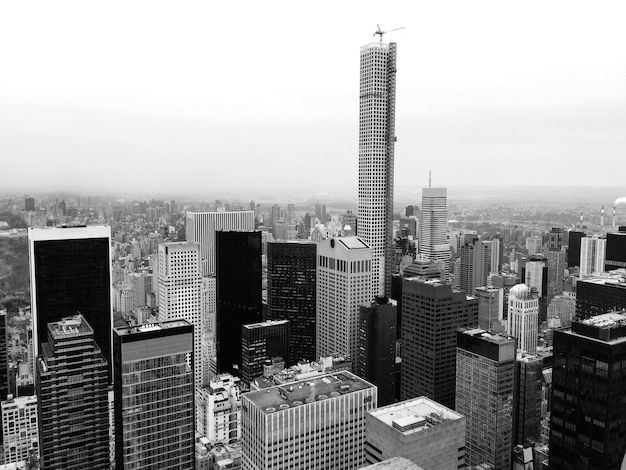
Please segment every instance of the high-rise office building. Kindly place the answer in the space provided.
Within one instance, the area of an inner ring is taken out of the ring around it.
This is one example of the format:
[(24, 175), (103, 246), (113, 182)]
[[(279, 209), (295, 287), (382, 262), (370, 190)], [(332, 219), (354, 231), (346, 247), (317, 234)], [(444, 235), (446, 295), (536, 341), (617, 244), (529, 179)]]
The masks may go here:
[(471, 468), (484, 464), (484, 468), (509, 469), (511, 464), (514, 393), (514, 374), (516, 354), (516, 340), (512, 337), (488, 332), (482, 329), (465, 329), (457, 331), (456, 378), (456, 404), (455, 411), (466, 417), (466, 463)]
[(316, 359), (316, 257), (317, 243), (308, 241), (298, 242), (275, 242), (267, 244), (267, 315), (270, 320), (290, 320), (290, 358), (293, 363), (301, 360), (312, 361)]
[(376, 387), (353, 374), (344, 371), (285, 384), (244, 394), (242, 398), (242, 430), (243, 468), (249, 470), (308, 469), (343, 470), (360, 469), (364, 464), (365, 421), (367, 412), (377, 408)]
[(579, 277), (587, 276), (596, 273), (600, 273), (604, 272), (607, 240), (596, 236), (592, 237), (582, 237), (580, 240), (580, 258), (579, 262), (580, 266)]
[(38, 455), (39, 449), (38, 427), (37, 396), (27, 396), (14, 398), (12, 395), (1, 402), (1, 413), (4, 454), (4, 464), (18, 463), (29, 459), (30, 455)]
[(547, 283), (547, 294), (549, 297), (553, 297), (557, 295), (561, 295), (563, 292), (563, 288), (564, 274), (566, 266), (566, 253), (563, 251), (549, 250), (551, 251), (545, 251), (544, 256), (545, 256), (548, 269), (547, 272), (548, 276)]
[(515, 390), (514, 395), (515, 399), (513, 421), (513, 444), (527, 445), (540, 442), (541, 428), (541, 421), (547, 413), (549, 394), (550, 381), (552, 370), (552, 353), (539, 350), (537, 354), (529, 354), (518, 352), (515, 365)]
[(188, 365), (194, 367), (194, 374), (196, 389), (200, 387), (204, 378), (202, 355), (203, 347), (202, 343), (204, 326), (202, 312), (202, 277), (200, 273), (200, 247), (198, 243), (192, 242), (172, 242), (159, 244), (158, 263), (159, 287), (158, 300), (158, 322), (165, 322), (178, 319), (185, 319), (194, 325), (194, 347), (193, 362), (191, 356), (188, 356)]
[(35, 357), (40, 353), (40, 344), (48, 340), (47, 324), (80, 313), (88, 322), (93, 331), (94, 338), (107, 362), (109, 381), (111, 377), (112, 308), (111, 301), (111, 229), (107, 225), (106, 226), (61, 227), (29, 228), (28, 235), (32, 316), (34, 353)]
[(543, 251), (542, 248), (542, 236), (532, 236), (526, 238), (526, 247), (528, 251), (528, 256), (539, 254)]
[[(7, 331), (6, 329), (7, 325), (7, 312), (3, 309), (0, 313), (0, 401), (5, 400), (8, 394), (8, 350)], [(2, 441), (0, 437), (0, 444)]]
[(117, 469), (142, 468), (177, 469), (195, 469), (194, 385), (193, 368), (187, 364), (187, 356), (194, 356), (194, 326), (186, 320), (180, 319), (144, 325), (114, 328), (114, 339), (115, 376), (114, 385), (115, 461)]
[(445, 279), (448, 279), (449, 274), (450, 246), (447, 235), (447, 223), (448, 219), (447, 202), (447, 188), (430, 188), (422, 188), (422, 202), (421, 215), (419, 221), (419, 235), (418, 252), (431, 261), (442, 264), (444, 272)]
[(504, 328), (503, 321), (503, 317), (504, 289), (491, 287), (477, 287), (473, 293), (478, 300), (478, 327), (495, 331), (499, 331)]
[(626, 351), (626, 314), (622, 311), (604, 314), (581, 321), (573, 321), (571, 329), (554, 331), (554, 358), (549, 467), (556, 470), (580, 468), (615, 470), (621, 469), (626, 447), (623, 424), (626, 420), (626, 407), (624, 403), (624, 381), (626, 370), (622, 366)]
[(348, 356), (353, 362), (357, 355), (357, 328), (360, 305), (367, 305), (371, 302), (372, 250), (360, 237), (327, 238), (317, 246), (317, 357), (337, 356)]
[(25, 198), (25, 211), (34, 211), (35, 209), (35, 202), (34, 198), (27, 196)]
[(581, 239), (587, 235), (583, 232), (577, 231), (569, 231), (568, 236), (567, 261), (567, 268), (579, 266), (580, 260)]
[(612, 311), (616, 309), (622, 309), (626, 308), (626, 278), (622, 277), (597, 277), (593, 276), (589, 278), (579, 280), (576, 284), (576, 307), (575, 316), (580, 319), (587, 318)]
[(47, 325), (47, 342), (42, 343), (36, 366), (36, 380), (38, 404), (40, 455), (42, 468), (49, 470), (81, 470), (86, 468), (105, 470), (110, 469), (109, 444), (109, 423), (107, 362), (94, 338), (94, 331), (84, 317), (79, 314)]
[(212, 276), (206, 276), (202, 278), (201, 298), (202, 296), (202, 323), (203, 327), (202, 336), (202, 357), (195, 359), (203, 361), (202, 372), (203, 370), (202, 384), (206, 383), (217, 373), (216, 342), (216, 279)]
[(262, 321), (262, 293), (261, 232), (257, 231), (244, 232), (226, 231), (216, 232), (216, 278), (217, 302), (216, 319), (217, 373), (231, 373), (234, 369), (240, 370), (242, 357), (241, 353), (242, 328), (244, 324), (256, 323)]
[(295, 205), (293, 204), (288, 204), (287, 207), (285, 224), (286, 226), (286, 235), (285, 240), (296, 240), (297, 236), (296, 235), (296, 222), (297, 222), (296, 218)]
[(529, 287), (524, 284), (520, 284), (513, 287), (509, 292), (507, 326), (507, 334), (517, 338), (517, 346), (520, 351), (532, 354), (536, 353), (538, 335), (539, 317), (539, 301), (537, 296), (533, 293)]
[(548, 234), (548, 238), (547, 249), (549, 251), (561, 251), (564, 244), (565, 238), (565, 231), (561, 228), (553, 227)]
[(396, 66), (396, 43), (384, 44), (380, 42), (362, 46), (360, 53), (359, 134), (358, 221), (358, 234), (372, 250), (372, 266), (371, 291), (372, 295), (391, 296), (391, 276), (393, 268), (393, 197), (395, 128)]
[(461, 259), (459, 287), (467, 293), (472, 294), (477, 287), (482, 287), (487, 286), (488, 277), (491, 271), (491, 253), (492, 241), (488, 240), (480, 240), (476, 239), (468, 242), (461, 248)]
[(419, 397), (379, 408), (366, 414), (366, 432), (365, 455), (366, 463), (372, 464), (394, 457), (404, 457), (425, 469), (457, 470), (465, 467), (465, 439), (466, 429), (465, 417), (442, 405), (426, 397)]
[(201, 271), (203, 276), (211, 275), (215, 275), (216, 269), (216, 231), (247, 231), (254, 230), (254, 211), (250, 210), (246, 211), (186, 212), (186, 237), (187, 241), (200, 243)]
[(504, 249), (502, 238), (500, 234), (499, 234), (491, 239), (491, 251), (490, 274), (497, 274), (501, 272), (503, 261), (503, 247)]
[(605, 270), (608, 271), (622, 268), (626, 268), (626, 232), (621, 225), (618, 232), (608, 233), (607, 236)]
[(289, 320), (269, 320), (264, 322), (248, 324), (242, 326), (242, 335), (241, 352), (242, 356), (241, 367), (241, 377), (245, 385), (249, 385), (254, 378), (260, 377), (263, 373), (263, 365), (271, 361), (272, 358), (281, 357), (287, 364), (290, 363), (289, 351), (290, 337), (290, 324)]
[(456, 335), (457, 328), (477, 326), (478, 318), (478, 299), (438, 280), (422, 280), (417, 277), (403, 280), (402, 293), (402, 355), (401, 400), (422, 396), (426, 396), (450, 408), (454, 408), (455, 399)]
[(378, 297), (369, 306), (361, 305), (359, 313), (355, 373), (369, 382), (377, 386), (378, 390), (378, 401), (380, 405), (386, 405), (394, 402), (396, 398), (396, 372), (397, 314), (396, 305), (392, 304), (384, 297)]

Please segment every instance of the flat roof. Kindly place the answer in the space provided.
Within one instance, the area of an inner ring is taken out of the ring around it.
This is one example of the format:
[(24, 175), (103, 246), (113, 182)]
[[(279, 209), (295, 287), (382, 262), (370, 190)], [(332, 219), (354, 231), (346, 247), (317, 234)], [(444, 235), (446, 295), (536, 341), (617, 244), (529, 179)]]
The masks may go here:
[(190, 324), (187, 320), (181, 319), (174, 320), (155, 323), (149, 323), (138, 325), (133, 325), (121, 327), (115, 327), (114, 329), (117, 334), (121, 336), (127, 335), (144, 333), (146, 332), (164, 330), (184, 326), (189, 326)]
[(356, 236), (349, 236), (345, 237), (339, 237), (334, 239), (343, 244), (346, 248), (351, 249), (366, 249), (370, 247), (360, 238)]
[(374, 385), (347, 371), (341, 371), (290, 383), (245, 393), (243, 396), (267, 414), (315, 402), (348, 394), (357, 391), (374, 388)]
[(249, 329), (253, 329), (265, 327), (269, 326), (285, 324), (289, 323), (289, 320), (266, 320), (266, 321), (255, 323), (243, 325), (244, 328)]
[(387, 406), (368, 412), (374, 417), (405, 435), (416, 433), (428, 428), (436, 426), (444, 422), (457, 420), (463, 418), (463, 416), (431, 399), (427, 397), (423, 396)]
[(515, 338), (504, 333), (497, 333), (480, 328), (474, 328), (472, 329), (466, 329), (462, 331), (462, 333), (471, 336), (479, 336), (483, 339), (495, 343), (501, 343), (510, 341)]
[(70, 317), (67, 317), (57, 322), (52, 322), (48, 323), (48, 330), (53, 338), (55, 339), (73, 336), (89, 335), (89, 334), (93, 335), (94, 331), (81, 314)]
[(622, 312), (626, 312), (625, 310), (620, 312), (611, 312), (594, 316), (590, 318), (579, 321), (586, 325), (599, 327), (600, 328), (611, 328), (619, 326), (623, 326), (626, 322), (626, 315)]

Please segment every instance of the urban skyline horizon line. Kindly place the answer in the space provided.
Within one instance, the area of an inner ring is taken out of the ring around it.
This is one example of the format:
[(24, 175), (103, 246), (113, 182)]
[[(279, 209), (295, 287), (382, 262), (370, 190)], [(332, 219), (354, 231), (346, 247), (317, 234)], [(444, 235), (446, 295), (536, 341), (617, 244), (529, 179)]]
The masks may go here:
[[(254, 201), (258, 203), (279, 202), (301, 204), (323, 202), (357, 204), (356, 186), (354, 193), (346, 191), (309, 192), (305, 190), (298, 194), (288, 189), (276, 191), (272, 194), (259, 194), (263, 191), (246, 190), (242, 191), (231, 190), (197, 191), (127, 191), (66, 189), (52, 190), (39, 190), (35, 188), (25, 188), (18, 190), (3, 190), (0, 194), (2, 198), (43, 197), (52, 197), (63, 198), (82, 197), (113, 198), (121, 203), (143, 198), (172, 200), (191, 202), (204, 202), (212, 199), (240, 203)], [(487, 200), (496, 198), (505, 202), (512, 202), (502, 197), (514, 200), (521, 198), (531, 201), (536, 199), (544, 202), (561, 202), (561, 197), (567, 200), (580, 200), (589, 205), (596, 204), (600, 199), (608, 210), (615, 201), (624, 197), (626, 186), (580, 185), (557, 184), (551, 185), (536, 184), (520, 185), (491, 184), (487, 185), (445, 185), (433, 184), (432, 188), (445, 188), (449, 190), (448, 201), (474, 200), (483, 198)], [(417, 203), (421, 197), (422, 189), (429, 188), (427, 184), (423, 186), (411, 186), (403, 185), (394, 187), (394, 207), (402, 203)], [(542, 189), (541, 193), (524, 193), (530, 189), (535, 190)], [(575, 191), (585, 188), (585, 194), (579, 194)], [(556, 197), (552, 201), (549, 197)]]

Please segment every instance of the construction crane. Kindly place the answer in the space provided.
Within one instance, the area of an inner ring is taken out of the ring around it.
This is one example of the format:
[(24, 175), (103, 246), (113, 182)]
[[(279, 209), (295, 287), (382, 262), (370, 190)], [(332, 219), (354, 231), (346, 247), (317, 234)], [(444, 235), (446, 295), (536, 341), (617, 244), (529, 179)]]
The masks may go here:
[(404, 29), (406, 28), (404, 27), (400, 27), (385, 31), (383, 31), (381, 30), (379, 25), (377, 23), (377, 31), (372, 36), (379, 35), (380, 39), (380, 43), (382, 43), (384, 34), (399, 30)]

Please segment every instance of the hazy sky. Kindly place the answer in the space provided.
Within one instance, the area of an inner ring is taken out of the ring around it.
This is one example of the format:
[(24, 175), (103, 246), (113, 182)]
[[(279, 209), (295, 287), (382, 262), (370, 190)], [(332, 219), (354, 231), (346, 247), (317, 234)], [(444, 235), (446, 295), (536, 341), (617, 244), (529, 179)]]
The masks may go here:
[(626, 1), (524, 1), (297, 2), (289, 1), (186, 2), (134, 1), (57, 1), (0, 3), (0, 190), (91, 190), (202, 193), (343, 192), (353, 191), (356, 201), (358, 140), (359, 47), (373, 41), (377, 23), (384, 29), (407, 27), (384, 38), (398, 43), (396, 187), (417, 189), (427, 184), (430, 169), (436, 185), (534, 184), (623, 185), (626, 166)]

